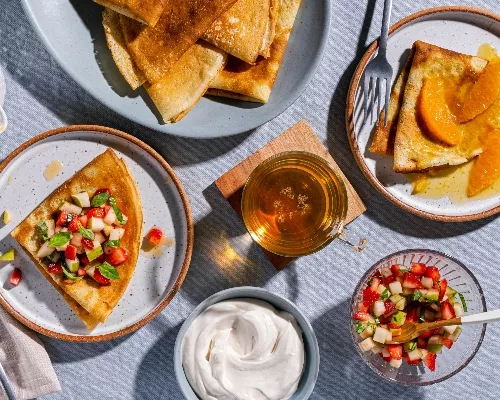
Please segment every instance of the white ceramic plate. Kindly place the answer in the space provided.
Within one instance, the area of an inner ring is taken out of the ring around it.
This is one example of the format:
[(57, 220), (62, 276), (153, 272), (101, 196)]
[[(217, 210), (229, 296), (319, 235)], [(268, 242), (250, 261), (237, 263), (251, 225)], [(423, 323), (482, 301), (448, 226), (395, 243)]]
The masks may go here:
[[(370, 47), (360, 63), (351, 83), (347, 114), (347, 126), (349, 138), (353, 152), (360, 167), (367, 178), (382, 194), (399, 206), (413, 213), (432, 219), (447, 221), (461, 221), (483, 218), (500, 211), (500, 196), (457, 204), (452, 203), (449, 198), (431, 199), (411, 195), (412, 186), (402, 174), (395, 173), (392, 168), (393, 158), (374, 155), (368, 151), (374, 126), (370, 121), (363, 125), (362, 102), (362, 78), (364, 67), (376, 54), (376, 43)], [(461, 7), (441, 7), (441, 8), (425, 10), (402, 20), (392, 27), (388, 43), (388, 59), (395, 71), (394, 80), (406, 61), (409, 50), (415, 41), (419, 40), (466, 54), (476, 55), (479, 45), (488, 42), (500, 50), (500, 16), (483, 10)]]
[[(187, 198), (180, 183), (171, 168), (153, 149), (131, 136), (109, 128), (77, 126), (60, 129), (40, 135), (19, 148), (0, 165), (0, 210), (10, 210), (14, 220), (0, 228), (0, 253), (15, 247), (18, 256), (11, 265), (0, 264), (0, 303), (20, 321), (39, 332), (62, 339), (76, 341), (97, 341), (116, 337), (132, 331), (145, 324), (166, 306), (181, 285), (188, 268), (191, 255), (193, 236), (192, 220)], [(154, 225), (159, 225), (175, 244), (164, 248), (163, 254), (157, 258), (146, 257), (141, 251), (134, 275), (124, 295), (106, 322), (97, 326), (90, 334), (59, 294), (41, 274), (17, 243), (8, 234), (56, 188), (108, 147), (112, 148), (124, 159), (137, 183), (141, 196), (144, 216), (143, 233)], [(49, 182), (43, 177), (44, 167), (53, 160), (60, 160), (64, 166), (62, 172)], [(23, 279), (19, 286), (14, 287), (7, 282), (14, 267), (22, 268)]]
[(118, 72), (106, 44), (102, 24), (102, 7), (91, 1), (57, 0), (44, 1), (36, 0), (22, 0), (22, 4), (31, 23), (48, 51), (61, 66), (73, 79), (98, 100), (121, 115), (147, 127), (174, 135), (199, 138), (209, 138), (232, 135), (253, 129), (276, 117), (289, 107), (306, 88), (320, 62), (327, 42), (331, 16), (331, 0), (303, 1), (297, 16), (281, 67), (269, 102), (264, 105), (215, 97), (203, 98), (183, 120), (175, 124), (164, 124), (158, 120), (156, 111), (144, 89), (132, 91)]

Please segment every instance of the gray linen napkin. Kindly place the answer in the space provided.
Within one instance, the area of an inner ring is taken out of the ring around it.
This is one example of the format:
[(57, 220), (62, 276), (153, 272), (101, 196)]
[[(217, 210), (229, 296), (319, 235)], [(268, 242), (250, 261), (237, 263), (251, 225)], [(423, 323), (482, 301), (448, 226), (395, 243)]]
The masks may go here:
[[(17, 399), (29, 399), (55, 392), (62, 390), (59, 381), (52, 366), (50, 359), (43, 345), (37, 337), (35, 333), (25, 327), (7, 313), (4, 309), (0, 307), (0, 362), (7, 375)], [(6, 399), (7, 397), (3, 388), (0, 388), (0, 399)]]

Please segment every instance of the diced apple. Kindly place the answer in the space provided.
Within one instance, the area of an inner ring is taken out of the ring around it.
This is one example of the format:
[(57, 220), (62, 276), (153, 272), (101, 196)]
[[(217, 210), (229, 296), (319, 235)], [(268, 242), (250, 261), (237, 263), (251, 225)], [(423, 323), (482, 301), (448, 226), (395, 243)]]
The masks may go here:
[(82, 241), (83, 237), (79, 232), (75, 232), (74, 234), (73, 232), (73, 236), (71, 239), (70, 244), (78, 248), (81, 247), (82, 247)]
[(389, 284), (389, 289), (393, 295), (395, 295), (403, 293), (403, 289), (401, 283), (397, 281), (395, 281), (390, 283)]
[(100, 243), (96, 240), (94, 240), (93, 243), (94, 247), (91, 249), (85, 248), (86, 254), (89, 261), (91, 262), (103, 254), (103, 248), (102, 248)]
[(384, 285), (380, 284), (379, 284), (377, 288), (376, 292), (380, 294), (385, 293), (383, 292), (387, 289), (386, 288)]
[(462, 317), (464, 313), (462, 306), (460, 303), (454, 303), (453, 306), (455, 313), (456, 317)]
[(125, 229), (123, 228), (114, 228), (111, 232), (109, 236), (109, 240), (112, 241), (117, 240), (121, 240), (125, 232)]
[(113, 226), (105, 224), (104, 229), (103, 227), (103, 231), (106, 236), (110, 236), (110, 234), (114, 228), (113, 227)]
[(439, 297), (439, 291), (431, 288), (432, 289), (428, 289), (426, 293), (421, 293), (423, 294), (425, 299), (431, 301), (438, 301)]
[(108, 212), (105, 216), (104, 219), (104, 223), (108, 225), (112, 225), (115, 224), (116, 220), (116, 215), (113, 209), (114, 208), (110, 208)]
[(424, 277), (422, 277), (421, 279), (422, 285), (425, 287), (423, 288), (429, 289), (433, 287), (434, 283), (432, 278)]
[(82, 208), (74, 204), (72, 204), (68, 202), (64, 202), (59, 208), (59, 210), (69, 212), (67, 213), (79, 215), (82, 211)]
[(49, 246), (48, 242), (44, 242), (38, 251), (36, 257), (42, 259), (40, 258), (46, 257), (50, 255), (54, 252), (55, 249), (54, 248)]
[(451, 335), (452, 334), (453, 334), (458, 326), (459, 325), (452, 325), (448, 326), (445, 326), (444, 328), (445, 332), (446, 332)]
[(448, 337), (448, 338), (454, 342), (456, 342), (461, 333), (463, 329), (461, 326), (457, 326), (453, 334)]
[(379, 326), (378, 326), (375, 331), (375, 333), (373, 337), (373, 340), (376, 342), (383, 344), (388, 340), (389, 335), (390, 335), (392, 339), (392, 336), (388, 330)]
[(382, 346), (381, 346), (377, 344), (376, 345), (376, 346), (371, 349), (372, 353), (377, 354), (381, 353), (382, 351)]
[(403, 297), (399, 295), (394, 295), (389, 298), (389, 299), (392, 303), (397, 304), (402, 298), (403, 300)]
[(370, 350), (376, 346), (376, 344), (372, 338), (367, 338), (361, 342), (359, 344), (361, 348), (364, 352), (366, 352)]
[(106, 239), (100, 232), (96, 232), (94, 235), (94, 240), (100, 243), (101, 244), (105, 242), (106, 240)]
[(435, 303), (431, 303), (433, 304), (430, 304), (430, 306), (433, 310), (437, 312), (440, 311), (440, 307)]
[(372, 326), (370, 325), (368, 326), (367, 326), (365, 330), (364, 330), (360, 333), (360, 337), (364, 339), (368, 338), (373, 336), (374, 330)]
[(75, 194), (71, 196), (73, 201), (78, 206), (83, 208), (92, 206), (91, 205), (89, 196), (87, 192), (80, 192), (82, 193)]
[(392, 272), (390, 268), (388, 267), (384, 267), (380, 269), (380, 274), (381, 272), (382, 277), (385, 277), (384, 278), (389, 276), (392, 275)]
[(410, 352), (408, 352), (408, 356), (410, 360), (410, 361), (414, 361), (422, 358), (422, 354), (421, 350), (417, 348), (417, 349), (414, 350)]
[(421, 353), (422, 357), (420, 358), (424, 358), (428, 353), (428, 350), (424, 349), (419, 349)]
[(66, 259), (65, 262), (68, 268), (71, 272), (77, 272), (80, 265), (80, 262), (78, 258), (75, 259), (77, 260), (72, 260)]
[(385, 306), (383, 301), (376, 301), (373, 306), (373, 314), (377, 317), (378, 317), (384, 314), (386, 310)]
[(55, 233), (56, 226), (55, 225), (55, 221), (53, 220), (49, 220), (45, 221), (45, 222), (47, 226), (47, 234), (48, 238), (52, 237)]
[(99, 232), (104, 228), (105, 224), (102, 218), (92, 217), (88, 219), (87, 228), (91, 230), (93, 232)]
[(439, 335), (434, 335), (429, 338), (428, 344), (441, 344), (441, 339)]
[(385, 345), (381, 346), (382, 348), (382, 353), (381, 351), (382, 356), (388, 358), (386, 357), (390, 357), (390, 353), (387, 346)]
[(390, 363), (389, 361), (390, 366), (396, 368), (400, 368), (402, 364), (403, 359), (398, 360), (394, 359), (391, 358)]

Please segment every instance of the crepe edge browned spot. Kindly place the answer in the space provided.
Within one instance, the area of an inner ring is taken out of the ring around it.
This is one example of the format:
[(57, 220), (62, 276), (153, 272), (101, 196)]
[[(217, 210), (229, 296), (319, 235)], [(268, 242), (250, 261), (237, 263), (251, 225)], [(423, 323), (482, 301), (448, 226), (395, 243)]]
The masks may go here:
[(120, 14), (127, 16), (127, 17), (148, 25), (154, 27), (160, 18), (168, 0), (156, 0), (150, 1), (150, 7), (144, 6), (144, 0), (139, 1), (127, 0), (125, 5), (123, 0), (94, 0), (95, 2)]

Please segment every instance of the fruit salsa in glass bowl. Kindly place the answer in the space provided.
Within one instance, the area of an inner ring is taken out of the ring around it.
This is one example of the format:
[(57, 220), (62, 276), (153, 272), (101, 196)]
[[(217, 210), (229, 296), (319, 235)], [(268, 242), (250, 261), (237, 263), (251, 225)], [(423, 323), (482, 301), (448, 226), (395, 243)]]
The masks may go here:
[(482, 290), (478, 282), (469, 269), (457, 260), (440, 252), (428, 250), (405, 250), (388, 256), (378, 262), (367, 271), (356, 287), (351, 303), (352, 328), (351, 333), (355, 346), (362, 357), (377, 374), (391, 381), (408, 385), (428, 385), (442, 381), (454, 375), (466, 366), (477, 352), (482, 342), (486, 328), (486, 324), (447, 327), (426, 332), (410, 342), (398, 345), (387, 344), (405, 322), (427, 322), (443, 319), (449, 319), (466, 314), (474, 314), (487, 311)]

